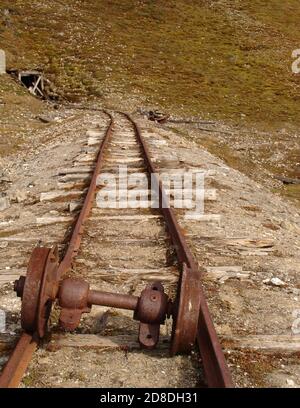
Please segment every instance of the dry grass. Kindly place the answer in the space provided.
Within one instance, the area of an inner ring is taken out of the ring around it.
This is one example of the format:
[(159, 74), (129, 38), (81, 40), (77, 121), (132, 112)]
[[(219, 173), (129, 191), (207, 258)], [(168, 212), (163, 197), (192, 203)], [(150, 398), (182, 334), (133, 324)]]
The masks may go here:
[(291, 74), (291, 51), (300, 45), (300, 35), (298, 27), (300, 7), (296, 0), (271, 0), (267, 2), (261, 0), (201, 1), (138, 1), (126, 0), (119, 2), (114, 0), (66, 1), (38, 1), (26, 0), (13, 2), (2, 0), (0, 10), (10, 9), (9, 17), (2, 17), (3, 23), (0, 32), (0, 47), (7, 49), (9, 65), (20, 67), (41, 67), (50, 75), (62, 92), (72, 100), (82, 96), (93, 96), (107, 98), (111, 94), (123, 95), (179, 113), (240, 120), (242, 114), (246, 115), (246, 120), (274, 124), (299, 121), (299, 78)]
[[(154, 106), (181, 116), (197, 116), (222, 120), (243, 127), (243, 132), (238, 136), (241, 143), (246, 136), (253, 144), (255, 149), (243, 156), (235, 150), (232, 138), (221, 140), (208, 137), (199, 141), (213, 153), (223, 158), (230, 165), (252, 175), (254, 171), (260, 172), (257, 162), (273, 173), (285, 173), (292, 176), (296, 166), (299, 166), (299, 152), (294, 149), (300, 117), (300, 76), (291, 73), (291, 51), (300, 47), (300, 32), (297, 27), (300, 16), (300, 6), (298, 0), (271, 0), (267, 2), (260, 0), (182, 0), (158, 1), (108, 0), (46, 0), (42, 2), (35, 0), (2, 1), (0, 5), (0, 47), (7, 51), (9, 67), (43, 69), (62, 95), (73, 101), (87, 97), (112, 107)], [(16, 103), (20, 112), (24, 108), (25, 96), (19, 95), (20, 90), (14, 90), (16, 101), (7, 103), (6, 111), (0, 104), (1, 151), (6, 153), (18, 148), (23, 141), (9, 137), (28, 122), (11, 120)], [(299, 187), (286, 188), (288, 196), (299, 197)], [(6, 85), (0, 79), (0, 91), (8, 96)], [(282, 153), (279, 159), (274, 163), (273, 151)], [(264, 131), (260, 137), (257, 132), (251, 132), (253, 128)], [(2, 125), (3, 112), (6, 116), (4, 122), (11, 125)], [(281, 135), (283, 129), (287, 132), (282, 139)]]

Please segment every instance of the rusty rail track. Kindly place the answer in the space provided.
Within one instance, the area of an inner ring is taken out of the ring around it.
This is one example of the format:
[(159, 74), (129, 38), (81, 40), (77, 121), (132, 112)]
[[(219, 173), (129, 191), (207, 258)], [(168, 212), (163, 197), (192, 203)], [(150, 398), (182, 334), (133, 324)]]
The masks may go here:
[[(105, 112), (109, 117), (110, 121), (100, 146), (95, 167), (83, 206), (76, 221), (68, 247), (60, 263), (56, 249), (36, 248), (33, 253), (28, 267), (27, 278), (21, 277), (15, 284), (15, 289), (18, 295), (22, 297), (21, 323), (24, 330), (0, 377), (0, 388), (10, 388), (18, 386), (39, 343), (39, 339), (43, 337), (53, 301), (58, 298), (63, 308), (67, 302), (66, 297), (62, 293), (68, 293), (69, 287), (74, 291), (82, 294), (85, 290), (85, 296), (82, 308), (70, 314), (70, 310), (64, 310), (65, 314), (63, 319), (67, 327), (72, 328), (80, 317), (83, 310), (93, 304), (112, 305), (123, 308), (134, 310), (136, 320), (140, 320), (140, 342), (146, 347), (150, 332), (155, 337), (157, 329), (166, 316), (173, 315), (173, 329), (170, 352), (173, 355), (179, 352), (188, 352), (196, 342), (200, 354), (208, 387), (233, 387), (231, 376), (211, 318), (201, 282), (201, 273), (196, 261), (189, 248), (178, 223), (174, 212), (170, 206), (166, 206), (167, 198), (161, 182), (158, 176), (153, 177), (159, 193), (159, 209), (163, 216), (174, 248), (176, 253), (181, 272), (175, 301), (171, 306), (158, 283), (146, 288), (142, 293), (140, 298), (127, 295), (120, 295), (103, 292), (89, 291), (82, 283), (66, 280), (61, 283), (64, 276), (71, 268), (72, 262), (78, 251), (84, 230), (84, 224), (88, 217), (95, 197), (97, 176), (101, 170), (104, 153), (114, 128), (114, 119), (110, 113)], [(120, 112), (132, 124), (137, 139), (141, 147), (143, 158), (149, 174), (157, 174), (158, 172), (151, 160), (149, 151), (138, 126), (132, 118), (127, 114)], [(159, 317), (149, 317), (149, 297), (153, 296), (153, 290), (159, 291)]]

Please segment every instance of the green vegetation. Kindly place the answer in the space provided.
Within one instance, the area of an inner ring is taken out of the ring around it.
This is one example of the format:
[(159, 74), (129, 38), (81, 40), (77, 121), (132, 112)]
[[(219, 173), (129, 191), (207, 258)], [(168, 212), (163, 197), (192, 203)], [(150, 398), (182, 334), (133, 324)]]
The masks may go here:
[[(84, 96), (103, 97), (104, 102), (111, 94), (123, 95), (148, 105), (153, 105), (184, 115), (199, 115), (239, 121), (242, 113), (245, 121), (274, 125), (286, 122), (298, 123), (300, 106), (299, 77), (291, 73), (291, 50), (300, 47), (300, 33), (298, 26), (300, 8), (298, 0), (268, 0), (193, 1), (173, 0), (168, 1), (98, 0), (46, 0), (42, 2), (35, 0), (2, 1), (0, 7), (2, 22), (0, 33), (0, 47), (7, 50), (9, 66), (23, 68), (40, 67), (48, 74), (65, 96), (74, 99)], [(2, 12), (9, 9), (9, 15)]]

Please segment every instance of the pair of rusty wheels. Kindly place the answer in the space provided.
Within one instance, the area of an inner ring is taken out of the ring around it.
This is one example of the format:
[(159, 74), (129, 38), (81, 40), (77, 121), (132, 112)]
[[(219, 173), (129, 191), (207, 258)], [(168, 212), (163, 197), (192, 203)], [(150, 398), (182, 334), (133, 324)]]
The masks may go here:
[[(42, 247), (38, 247), (33, 250), (29, 263), (26, 277), (21, 277), (15, 284), (15, 289), (18, 295), (22, 297), (21, 318), (21, 324), (24, 331), (31, 334), (36, 333), (40, 338), (44, 337), (47, 330), (47, 325), (54, 299), (55, 300), (58, 289), (59, 280), (57, 273), (59, 262), (58, 253), (56, 248), (51, 249)], [(180, 280), (178, 284), (177, 296), (174, 302), (172, 311), (173, 325), (170, 351), (172, 355), (179, 353), (184, 353), (189, 352), (194, 345), (197, 333), (201, 297), (200, 281), (199, 272), (191, 270), (184, 262)]]

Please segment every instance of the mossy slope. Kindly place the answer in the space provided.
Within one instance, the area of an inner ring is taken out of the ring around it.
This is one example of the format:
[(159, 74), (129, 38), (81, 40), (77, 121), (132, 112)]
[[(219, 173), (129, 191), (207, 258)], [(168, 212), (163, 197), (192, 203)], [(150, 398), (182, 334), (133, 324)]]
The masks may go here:
[(42, 2), (35, 0), (1, 1), (0, 7), (2, 22), (0, 33), (0, 47), (8, 51), (8, 65), (21, 68), (38, 67), (44, 69), (63, 93), (71, 98), (83, 96), (105, 97), (112, 94), (131, 96), (149, 104), (155, 104), (170, 111), (186, 114), (208, 115), (218, 118), (240, 120), (242, 113), (245, 120), (274, 124), (285, 122), (299, 123), (300, 97), (299, 83), (300, 77), (291, 73), (291, 51), (300, 46), (300, 33), (297, 26), (300, 16), (300, 3), (295, 0), (268, 0), (193, 1), (173, 0), (168, 1), (100, 0), (46, 0)]

